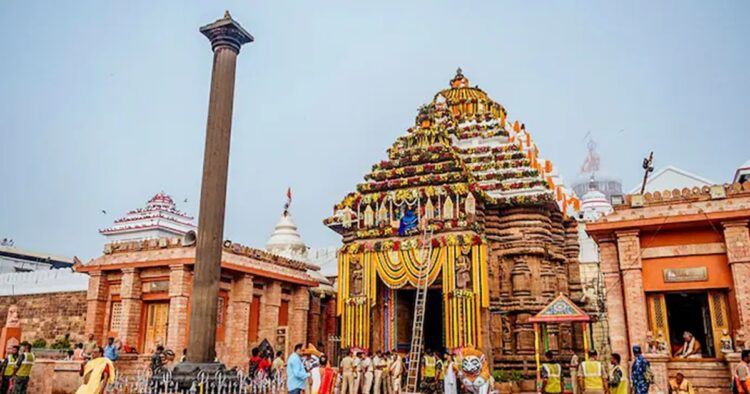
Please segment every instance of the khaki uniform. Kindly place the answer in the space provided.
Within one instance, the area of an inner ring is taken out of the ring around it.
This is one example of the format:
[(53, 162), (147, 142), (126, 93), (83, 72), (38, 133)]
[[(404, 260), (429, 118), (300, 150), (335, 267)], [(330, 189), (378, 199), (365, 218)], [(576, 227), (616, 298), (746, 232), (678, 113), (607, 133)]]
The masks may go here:
[(355, 394), (358, 392), (355, 388), (355, 370), (354, 359), (350, 356), (346, 356), (341, 360), (340, 365), (342, 372), (342, 383), (341, 394)]
[(374, 371), (373, 360), (368, 356), (361, 361), (360, 368), (363, 379), (362, 394), (370, 394), (371, 392), (373, 381)]
[(373, 358), (374, 376), (374, 394), (381, 394), (382, 380), (383, 371), (386, 365), (385, 359), (381, 357), (376, 356)]

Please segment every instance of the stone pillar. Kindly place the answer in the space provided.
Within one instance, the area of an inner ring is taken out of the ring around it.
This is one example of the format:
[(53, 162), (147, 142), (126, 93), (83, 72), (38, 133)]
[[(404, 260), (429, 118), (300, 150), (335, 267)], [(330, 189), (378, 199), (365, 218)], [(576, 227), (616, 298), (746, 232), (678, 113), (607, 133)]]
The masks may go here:
[(622, 276), (622, 282), (628, 331), (628, 338), (631, 346), (636, 344), (646, 347), (646, 334), (648, 330), (648, 315), (645, 294), (643, 288), (642, 266), (639, 234), (638, 230), (617, 232), (617, 245), (619, 260), (619, 264)]
[[(307, 326), (306, 322), (310, 304), (310, 299), (311, 295), (308, 287), (302, 286), (294, 288), (290, 305), (291, 309), (289, 319), (289, 347), (293, 349), (293, 346), (299, 343), (305, 344), (307, 341)], [(317, 346), (317, 342), (312, 344)]]
[(139, 344), (142, 309), (142, 284), (140, 274), (136, 268), (123, 268), (120, 289), (122, 307), (122, 311), (119, 336), (123, 342), (138, 349), (143, 352), (149, 349), (141, 349)]
[(250, 315), (250, 305), (253, 299), (253, 278), (249, 273), (235, 279), (229, 297), (229, 303), (227, 315), (227, 330), (225, 342), (227, 346), (225, 361), (228, 367), (236, 366), (243, 367), (249, 356), (248, 345), (248, 335)]
[(188, 315), (188, 305), (190, 292), (191, 280), (190, 272), (187, 266), (183, 264), (170, 265), (169, 295), (170, 299), (168, 328), (166, 348), (171, 349), (178, 355), (182, 355), (182, 350), (187, 347)]
[(750, 235), (748, 227), (748, 220), (735, 221), (722, 223), (724, 230), (724, 236), (727, 252), (728, 262), (731, 268), (735, 295), (737, 303), (740, 324), (740, 328), (743, 332), (745, 338), (750, 338), (750, 279), (750, 239)]
[(627, 332), (626, 327), (625, 312), (623, 292), (623, 285), (620, 273), (616, 242), (612, 239), (603, 239), (598, 241), (600, 256), (600, 267), (603, 277), (604, 282), (608, 327), (609, 325), (609, 340), (611, 345), (612, 351), (620, 354), (623, 359), (623, 365), (626, 365), (630, 357)]
[(278, 325), (279, 312), (281, 301), (281, 287), (279, 282), (275, 281), (270, 281), (265, 287), (263, 295), (261, 299), (260, 314), (258, 334), (258, 341), (262, 342), (263, 339), (267, 339), (271, 344), (275, 344), (276, 332)]
[(224, 18), (201, 28), (200, 31), (210, 40), (214, 54), (206, 134), (197, 239), (194, 283), (191, 301), (191, 307), (188, 357), (193, 363), (209, 363), (214, 362), (221, 263), (226, 196), (235, 76), (236, 61), (241, 45), (253, 41), (253, 37), (242, 28), (227, 12)]
[(103, 343), (106, 334), (104, 324), (106, 316), (106, 311), (109, 289), (106, 277), (101, 271), (96, 271), (89, 273), (87, 296), (87, 310), (85, 322), (85, 335), (94, 334), (97, 343)]

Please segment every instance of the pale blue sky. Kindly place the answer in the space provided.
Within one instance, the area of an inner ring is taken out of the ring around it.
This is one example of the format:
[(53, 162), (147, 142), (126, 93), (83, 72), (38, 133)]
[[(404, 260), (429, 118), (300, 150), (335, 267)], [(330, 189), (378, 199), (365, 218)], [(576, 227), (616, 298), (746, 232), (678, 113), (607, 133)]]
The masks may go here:
[(750, 104), (750, 45), (749, 2), (661, 1), (612, 2), (398, 1), (357, 2), (225, 1), (135, 1), (119, 2), (5, 1), (0, 4), (0, 110), (0, 237), (14, 237), (17, 246), (88, 259), (100, 253), (104, 239), (96, 232), (161, 189), (171, 194), (187, 212), (197, 215), (211, 60), (210, 45), (197, 28), (222, 16), (225, 8), (257, 38), (239, 56), (225, 238), (262, 247), (280, 213), (287, 185), (294, 188), (293, 214), (306, 241), (313, 246), (338, 244), (338, 236), (320, 224), (343, 195), (352, 190), (373, 163), (385, 158), (385, 149), (412, 124), (416, 109), (446, 85), (459, 65), (467, 77), (508, 109), (511, 118), (525, 122), (546, 158), (554, 160), (568, 181), (574, 179), (585, 154), (584, 134), (589, 130), (598, 142), (605, 169), (623, 178), (627, 190), (639, 181), (641, 157), (654, 149), (657, 167), (671, 164), (720, 182), (729, 181), (735, 168), (748, 158), (747, 108)]

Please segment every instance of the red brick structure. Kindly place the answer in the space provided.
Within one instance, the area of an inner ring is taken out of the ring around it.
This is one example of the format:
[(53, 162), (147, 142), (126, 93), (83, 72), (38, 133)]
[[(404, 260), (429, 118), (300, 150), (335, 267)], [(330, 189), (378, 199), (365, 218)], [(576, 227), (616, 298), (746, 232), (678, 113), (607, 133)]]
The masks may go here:
[[(605, 283), (610, 337), (613, 352), (618, 352), (625, 358), (631, 358), (630, 347), (637, 344), (642, 346), (647, 352), (661, 387), (665, 387), (667, 378), (683, 371), (701, 393), (722, 393), (729, 389), (730, 365), (737, 357), (735, 351), (743, 347), (750, 330), (750, 240), (748, 224), (750, 220), (750, 183), (678, 189), (626, 196), (624, 204), (615, 206), (615, 212), (585, 227), (599, 245), (602, 271)], [(702, 347), (701, 355), (685, 359), (675, 355), (683, 343), (682, 331), (690, 331)]]
[[(192, 285), (195, 247), (182, 245), (182, 238), (163, 238), (141, 241), (123, 242), (106, 245), (104, 254), (87, 263), (76, 266), (77, 271), (90, 274), (89, 286), (86, 298), (86, 332), (94, 333), (99, 342), (110, 336), (117, 337), (140, 353), (150, 353), (159, 342), (179, 354), (186, 346), (189, 329), (188, 317)], [(223, 250), (216, 346), (220, 359), (229, 366), (245, 365), (250, 348), (267, 339), (276, 350), (288, 352), (295, 343), (305, 343), (308, 339), (308, 312), (310, 308), (310, 288), (319, 285), (307, 272), (318, 267), (227, 241)]]

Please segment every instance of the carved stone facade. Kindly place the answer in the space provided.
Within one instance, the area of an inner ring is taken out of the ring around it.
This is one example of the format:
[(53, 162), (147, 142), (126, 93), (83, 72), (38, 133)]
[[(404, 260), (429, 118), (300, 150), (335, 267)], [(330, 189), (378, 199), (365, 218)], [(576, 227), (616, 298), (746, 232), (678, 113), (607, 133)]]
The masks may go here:
[[(429, 284), (425, 317), (425, 346), (434, 349), (471, 346), (480, 348), (499, 367), (513, 368), (531, 374), (534, 361), (534, 331), (529, 319), (562, 292), (575, 300), (581, 300), (577, 223), (571, 216), (579, 206), (578, 199), (568, 194), (551, 162), (541, 158), (528, 130), (517, 121), (510, 123), (505, 109), (467, 81), (459, 69), (449, 88), (438, 93), (433, 101), (419, 109), (415, 125), (388, 150), (389, 159), (376, 164), (357, 189), (334, 208), (334, 215), (323, 222), (344, 237), (339, 256), (338, 312), (342, 327), (342, 346), (357, 346), (375, 349), (408, 348), (413, 316), (413, 292), (423, 269)], [(583, 347), (580, 327), (550, 325), (547, 331), (548, 348), (566, 358)]]

